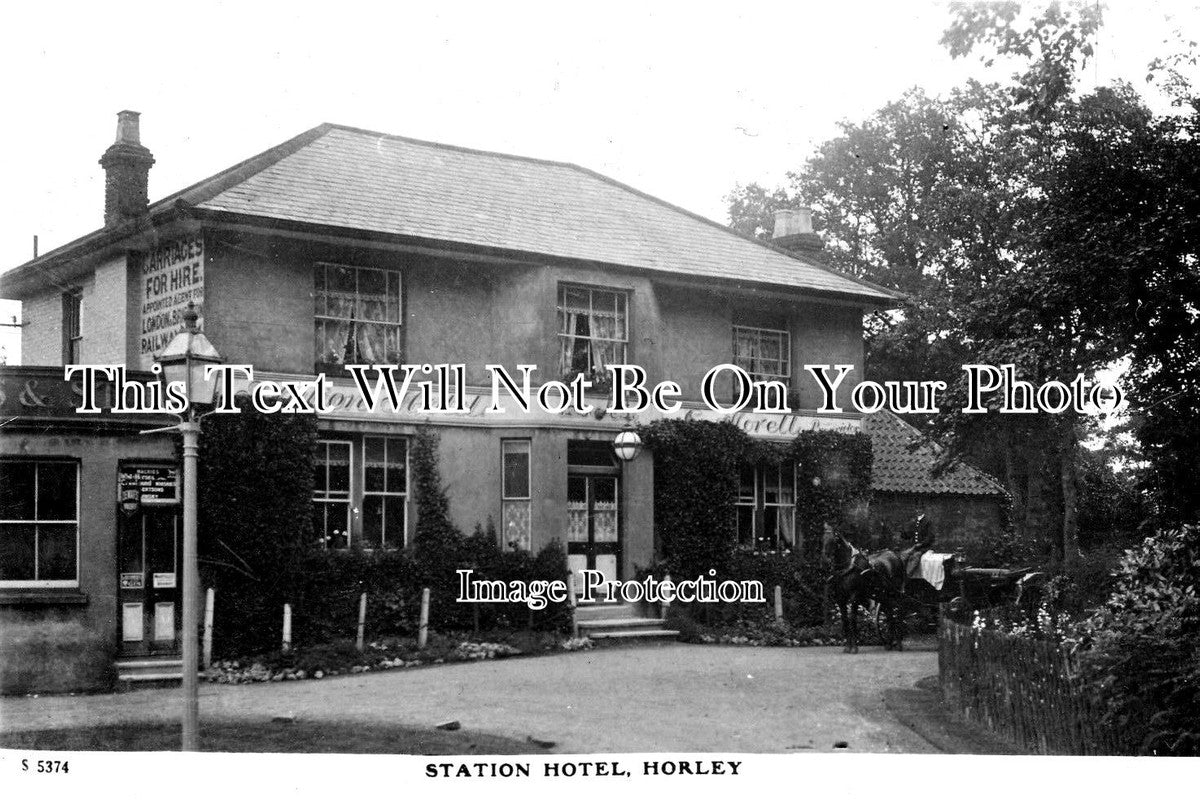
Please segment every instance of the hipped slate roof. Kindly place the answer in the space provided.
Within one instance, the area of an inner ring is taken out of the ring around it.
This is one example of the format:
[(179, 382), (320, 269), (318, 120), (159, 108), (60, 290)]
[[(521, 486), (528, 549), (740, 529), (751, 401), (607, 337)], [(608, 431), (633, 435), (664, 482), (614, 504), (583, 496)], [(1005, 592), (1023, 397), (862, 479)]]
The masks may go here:
[(864, 431), (870, 436), (873, 450), (872, 489), (877, 492), (929, 494), (984, 495), (1005, 495), (1005, 491), (999, 483), (984, 473), (960, 462), (956, 462), (939, 474), (934, 474), (934, 467), (941, 456), (940, 447), (892, 412), (883, 411), (863, 417)]
[[(325, 124), (152, 205), (150, 215), (184, 207), (223, 218), (253, 218), (442, 242), (622, 266), (668, 275), (730, 280), (843, 297), (867, 304), (894, 305), (897, 294), (755, 240), (577, 165), (461, 148), (329, 124)], [(48, 260), (71, 248), (83, 249), (102, 230), (43, 257)]]

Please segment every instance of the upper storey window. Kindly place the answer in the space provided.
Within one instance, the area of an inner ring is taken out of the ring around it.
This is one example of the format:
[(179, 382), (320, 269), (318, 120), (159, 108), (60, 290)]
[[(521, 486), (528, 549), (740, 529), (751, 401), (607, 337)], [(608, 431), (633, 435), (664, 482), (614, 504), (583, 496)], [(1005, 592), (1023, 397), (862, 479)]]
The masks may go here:
[(790, 336), (786, 330), (739, 326), (733, 326), (733, 363), (746, 371), (756, 380), (777, 380), (787, 384), (790, 377)]
[(605, 368), (610, 364), (625, 364), (628, 336), (628, 293), (623, 291), (580, 286), (560, 285), (558, 297), (558, 313), (560, 348), (560, 373), (565, 379), (581, 373), (602, 381), (610, 376)]
[(62, 327), (63, 335), (63, 364), (81, 364), (82, 339), (81, 318), (82, 293), (78, 290), (71, 290), (62, 294), (63, 323)]
[(399, 271), (319, 263), (315, 267), (314, 307), (316, 371), (335, 371), (347, 364), (397, 364), (401, 362), (401, 326), (402, 322), (401, 277)]

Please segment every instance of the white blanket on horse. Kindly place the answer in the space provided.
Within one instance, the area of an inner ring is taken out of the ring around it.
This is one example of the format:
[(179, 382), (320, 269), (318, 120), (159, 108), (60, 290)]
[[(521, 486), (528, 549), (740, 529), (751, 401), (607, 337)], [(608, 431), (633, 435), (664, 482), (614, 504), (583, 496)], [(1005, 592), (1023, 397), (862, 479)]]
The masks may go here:
[(941, 590), (945, 581), (946, 573), (945, 563), (953, 558), (952, 554), (927, 552), (921, 555), (920, 564), (920, 572), (923, 579), (933, 586), (935, 590)]

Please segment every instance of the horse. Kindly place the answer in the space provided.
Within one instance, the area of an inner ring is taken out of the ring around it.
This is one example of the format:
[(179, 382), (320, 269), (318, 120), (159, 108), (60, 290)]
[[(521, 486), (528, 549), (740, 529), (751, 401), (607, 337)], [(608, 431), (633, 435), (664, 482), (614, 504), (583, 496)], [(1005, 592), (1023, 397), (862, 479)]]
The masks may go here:
[(877, 602), (886, 620), (886, 632), (881, 628), (885, 649), (903, 650), (899, 603), (904, 590), (905, 568), (901, 559), (892, 549), (870, 554), (864, 553), (827, 525), (822, 547), (826, 561), (833, 566), (833, 573), (827, 581), (827, 589), (834, 599), (841, 613), (846, 653), (858, 653), (858, 611), (860, 605), (870, 600)]

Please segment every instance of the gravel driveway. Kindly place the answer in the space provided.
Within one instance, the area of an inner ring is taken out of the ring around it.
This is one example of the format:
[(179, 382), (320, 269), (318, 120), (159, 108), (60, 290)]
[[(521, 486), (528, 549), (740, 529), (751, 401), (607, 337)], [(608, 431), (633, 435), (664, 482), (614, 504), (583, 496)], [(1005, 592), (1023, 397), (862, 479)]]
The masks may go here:
[[(936, 753), (928, 743), (897, 721), (885, 708), (881, 693), (888, 688), (909, 688), (920, 678), (937, 672), (935, 651), (892, 653), (869, 647), (853, 657), (831, 647), (789, 649), (671, 644), (659, 646), (612, 648), (542, 657), (459, 664), (296, 682), (231, 686), (201, 684), (201, 716), (259, 718), (290, 714), (299, 718), (376, 721), (424, 727), (455, 719), (466, 729), (523, 739), (529, 736), (557, 743), (556, 752), (828, 752), (841, 740), (854, 752)], [(106, 722), (171, 719), (178, 714), (178, 690), (149, 690), (109, 695), (0, 698), (0, 730), (27, 730)]]

